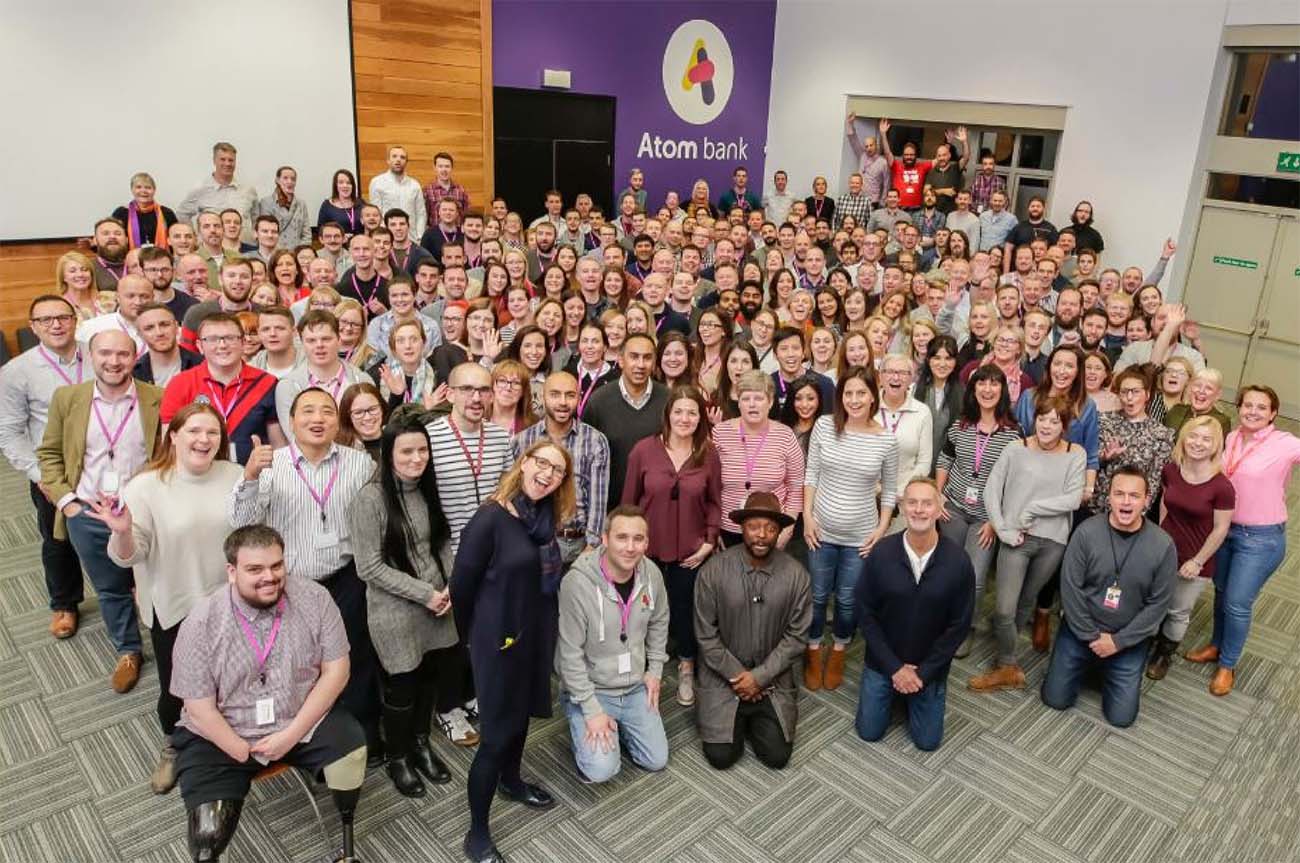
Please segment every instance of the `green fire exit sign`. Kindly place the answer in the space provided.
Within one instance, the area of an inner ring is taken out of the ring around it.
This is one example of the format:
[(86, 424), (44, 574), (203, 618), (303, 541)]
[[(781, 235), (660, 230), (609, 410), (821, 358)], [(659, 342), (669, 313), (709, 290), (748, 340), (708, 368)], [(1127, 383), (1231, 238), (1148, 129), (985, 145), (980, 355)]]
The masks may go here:
[(1276, 171), (1280, 173), (1291, 173), (1300, 174), (1300, 153), (1292, 152), (1279, 152), (1277, 158)]
[(1243, 259), (1227, 256), (1212, 256), (1213, 263), (1220, 265), (1253, 270), (1258, 268), (1258, 261)]

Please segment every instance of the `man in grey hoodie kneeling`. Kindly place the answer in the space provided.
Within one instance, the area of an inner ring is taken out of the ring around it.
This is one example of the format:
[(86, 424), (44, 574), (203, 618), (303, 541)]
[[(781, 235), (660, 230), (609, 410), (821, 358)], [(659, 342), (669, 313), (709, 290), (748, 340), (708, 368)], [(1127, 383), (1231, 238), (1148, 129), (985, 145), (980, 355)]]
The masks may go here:
[(666, 655), (669, 609), (661, 572), (645, 555), (649, 535), (644, 514), (637, 506), (622, 505), (607, 514), (601, 547), (582, 553), (562, 581), (559, 596), (559, 636), (555, 662), (562, 686), (561, 702), (568, 718), (575, 760), (581, 776), (589, 782), (608, 782), (621, 768), (620, 743), (639, 767), (652, 771), (662, 770), (668, 761), (668, 744), (659, 707), (660, 684)]

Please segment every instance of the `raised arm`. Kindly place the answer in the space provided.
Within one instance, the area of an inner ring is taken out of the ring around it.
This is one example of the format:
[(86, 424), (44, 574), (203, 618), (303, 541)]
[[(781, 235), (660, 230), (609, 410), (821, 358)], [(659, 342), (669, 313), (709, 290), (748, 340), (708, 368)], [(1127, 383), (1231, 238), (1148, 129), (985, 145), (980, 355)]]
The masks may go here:
[(885, 159), (887, 164), (892, 165), (894, 159), (888, 138), (888, 132), (891, 126), (890, 121), (886, 118), (880, 118), (878, 122), (878, 140), (880, 147), (881, 153)]
[(857, 132), (855, 125), (856, 115), (852, 112), (847, 115), (846, 124), (846, 136), (852, 149), (855, 154), (860, 157), (864, 154), (865, 150), (864, 146)]

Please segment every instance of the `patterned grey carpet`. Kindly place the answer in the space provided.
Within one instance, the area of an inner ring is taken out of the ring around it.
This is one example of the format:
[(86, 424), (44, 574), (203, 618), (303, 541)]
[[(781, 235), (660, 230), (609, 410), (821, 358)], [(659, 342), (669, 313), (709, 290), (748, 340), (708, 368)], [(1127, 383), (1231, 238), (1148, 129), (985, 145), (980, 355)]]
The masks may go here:
[[(1077, 708), (1060, 714), (1042, 707), (1035, 691), (1046, 669), (1045, 656), (1028, 661), (1028, 691), (976, 696), (963, 685), (993, 658), (987, 634), (969, 659), (956, 663), (950, 685), (945, 743), (936, 753), (918, 753), (897, 725), (881, 744), (865, 744), (853, 734), (856, 678), (836, 692), (803, 697), (793, 763), (781, 773), (764, 770), (750, 755), (727, 773), (709, 769), (699, 749), (691, 714), (664, 698), (672, 755), (668, 771), (651, 776), (628, 766), (614, 782), (597, 788), (577, 781), (568, 752), (567, 726), (556, 720), (533, 725), (524, 770), (545, 783), (560, 799), (557, 808), (538, 816), (515, 805), (497, 805), (493, 822), (497, 843), (514, 863), (649, 861), (668, 863), (760, 863), (766, 861), (1089, 863), (1238, 861), (1268, 863), (1300, 859), (1300, 533), (1293, 518), (1289, 556), (1262, 595), (1234, 694), (1219, 700), (1205, 691), (1210, 669), (1177, 661), (1166, 681), (1146, 685), (1136, 725), (1120, 732), (1103, 723), (1097, 691), (1086, 691)], [(184, 816), (178, 793), (155, 798), (146, 786), (160, 738), (154, 712), (158, 684), (151, 663), (134, 693), (116, 696), (107, 685), (112, 653), (93, 599), (85, 607), (78, 637), (58, 644), (47, 635), (48, 616), (36, 532), (23, 480), (0, 466), (0, 496), (8, 501), (0, 521), (0, 861), (185, 861)], [(368, 776), (357, 825), (358, 850), (364, 861), (456, 861), (468, 819), (463, 787), (471, 752), (442, 743), (456, 780), (417, 803), (398, 796), (381, 770)], [(283, 775), (256, 785), (227, 859), (231, 861), (314, 861), (326, 858), (339, 833), (327, 794), (317, 794), (331, 836), (324, 837), (292, 777)], [(1195, 612), (1188, 641), (1197, 646), (1209, 636), (1209, 590)], [(1293, 483), (1289, 511), (1300, 514), (1300, 483)], [(861, 647), (850, 658), (851, 677), (861, 669)]]

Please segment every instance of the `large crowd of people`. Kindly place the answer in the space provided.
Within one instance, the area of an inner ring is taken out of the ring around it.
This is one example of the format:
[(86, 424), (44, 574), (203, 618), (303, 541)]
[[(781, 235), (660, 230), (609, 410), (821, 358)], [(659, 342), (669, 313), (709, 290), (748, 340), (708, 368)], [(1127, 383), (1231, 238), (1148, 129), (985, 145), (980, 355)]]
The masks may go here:
[[(87, 573), (116, 653), (110, 686), (127, 693), (141, 677), (143, 625), (159, 678), (160, 755), (148, 783), (160, 795), (180, 784), (194, 861), (216, 861), (233, 834), (253, 775), (284, 760), (322, 777), (343, 817), (346, 858), (365, 769), (384, 766), (398, 792), (414, 798), (452, 780), (440, 742), (476, 748), (467, 783), (469, 860), (502, 861), (488, 824), (494, 796), (542, 809), (555, 805), (541, 778), (520, 773), (530, 718), (550, 716), (556, 680), (580, 779), (599, 784), (630, 763), (645, 771), (672, 769), (660, 699), (693, 708), (706, 762), (725, 770), (749, 748), (766, 767), (783, 768), (797, 740), (799, 690), (838, 689), (849, 672), (862, 676), (855, 730), (865, 742), (880, 740), (902, 701), (911, 740), (923, 751), (941, 746), (948, 683), (980, 692), (1025, 688), (1024, 652), (1052, 652), (1040, 697), (1048, 708), (1070, 710), (1089, 669), (1101, 672), (1104, 718), (1119, 727), (1136, 721), (1141, 679), (1168, 673), (1203, 587), (1213, 581), (1213, 637), (1184, 657), (1216, 665), (1208, 690), (1227, 696), (1248, 637), (1254, 600), (1285, 554), (1285, 487), (1300, 456), (1300, 440), (1275, 427), (1279, 396), (1263, 382), (1240, 387), (1234, 416), (1219, 407), (1222, 380), (1184, 307), (1166, 302), (1159, 284), (1176, 245), (1167, 241), (1151, 271), (1112, 258), (1088, 200), (1058, 229), (1037, 197), (1016, 217), (993, 153), (971, 153), (960, 127), (926, 160), (913, 142), (858, 137), (850, 115), (847, 136), (862, 165), (836, 197), (821, 176), (801, 198), (778, 169), (764, 198), (740, 165), (720, 196), (704, 182), (651, 202), (638, 169), (607, 214), (586, 194), (546, 193), (543, 215), (528, 222), (501, 197), (479, 205), (455, 179), (453, 155), (438, 153), (427, 185), (412, 177), (405, 148), (395, 145), (365, 195), (351, 170), (338, 170), (314, 220), (289, 165), (277, 170), (270, 196), (237, 175), (236, 147), (217, 143), (211, 176), (169, 209), (147, 173), (131, 177), (129, 203), (95, 223), (90, 242), (59, 257), (51, 288), (29, 304), (34, 346), (0, 369), (0, 449), (31, 483), (55, 639), (76, 635)], [(985, 639), (995, 662), (960, 682), (950, 668)], [(866, 662), (852, 669), (848, 646), (861, 638)]]

